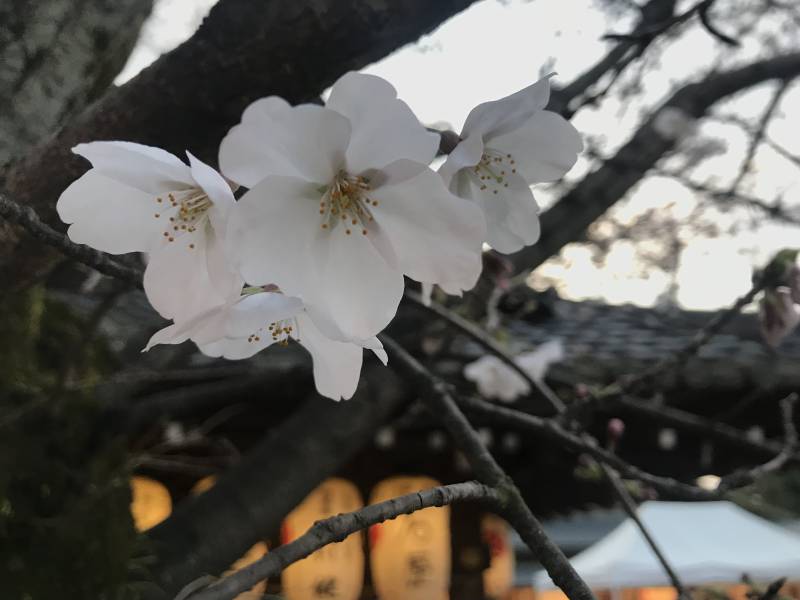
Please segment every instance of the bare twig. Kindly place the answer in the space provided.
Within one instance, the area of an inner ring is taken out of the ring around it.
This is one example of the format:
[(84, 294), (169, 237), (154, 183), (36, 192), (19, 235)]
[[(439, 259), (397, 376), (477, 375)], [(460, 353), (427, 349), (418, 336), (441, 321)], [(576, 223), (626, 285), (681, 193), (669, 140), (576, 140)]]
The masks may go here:
[(775, 90), (759, 121), (758, 125), (752, 135), (743, 161), (736, 177), (732, 183), (728, 191), (729, 196), (735, 194), (744, 179), (751, 170), (753, 160), (758, 149), (764, 139), (767, 127), (774, 116), (780, 102), (787, 90), (791, 80), (787, 79), (781, 81)]
[(755, 298), (767, 285), (773, 275), (769, 267), (755, 276), (750, 290), (740, 297), (727, 309), (718, 313), (703, 327), (695, 334), (691, 340), (676, 352), (659, 361), (639, 374), (624, 381), (613, 384), (607, 388), (606, 393), (616, 393), (620, 391), (630, 391), (640, 384), (654, 377), (667, 369), (682, 365), (686, 361), (723, 329), (743, 308), (751, 303)]
[(648, 27), (641, 27), (628, 34), (622, 34), (608, 33), (602, 38), (620, 41), (637, 41), (641, 43), (648, 43), (657, 36), (697, 15), (705, 29), (712, 35), (727, 45), (738, 46), (739, 42), (719, 31), (710, 21), (709, 12), (716, 0), (702, 0), (683, 12)]
[(536, 390), (539, 396), (548, 402), (551, 409), (557, 413), (563, 412), (565, 406), (554, 392), (540, 382), (531, 377), (516, 361), (512, 355), (507, 352), (486, 332), (477, 326), (437, 303), (432, 301), (428, 304), (424, 303), (420, 295), (413, 291), (406, 290), (405, 297), (421, 308), (428, 311), (458, 329), (499, 359), (524, 379), (529, 385), (531, 390)]
[(616, 472), (604, 463), (599, 463), (600, 468), (616, 494), (625, 512), (637, 527), (669, 578), (677, 592), (679, 599), (684, 600), (690, 600), (691, 598), (682, 582), (655, 540), (645, 525), (639, 517), (636, 505)]
[(672, 497), (696, 501), (717, 500), (721, 498), (721, 494), (681, 482), (672, 478), (654, 475), (644, 471), (628, 463), (612, 453), (587, 440), (583, 436), (566, 430), (554, 419), (546, 419), (473, 398), (462, 397), (457, 401), (465, 410), (506, 426), (532, 432), (550, 439), (567, 449), (589, 455), (596, 460), (607, 464), (617, 470), (627, 478), (640, 481), (663, 493)]
[(766, 474), (780, 470), (793, 459), (798, 449), (798, 433), (794, 421), (794, 409), (798, 399), (798, 394), (794, 393), (781, 400), (780, 404), (784, 431), (784, 446), (778, 455), (765, 463), (744, 471), (738, 471), (721, 478), (718, 489), (722, 491), (750, 484)]
[(72, 242), (64, 235), (55, 230), (42, 221), (33, 209), (28, 206), (21, 206), (0, 192), (0, 215), (10, 222), (20, 225), (34, 238), (61, 251), (65, 255), (91, 267), (105, 275), (116, 278), (138, 288), (141, 288), (141, 272), (137, 269), (121, 264), (104, 253), (89, 247)]
[(260, 581), (278, 574), (289, 565), (308, 556), (313, 552), (331, 543), (342, 541), (350, 535), (376, 524), (430, 507), (439, 507), (462, 501), (481, 501), (493, 506), (501, 503), (500, 494), (492, 487), (472, 481), (433, 488), (395, 498), (354, 511), (318, 521), (303, 535), (291, 542), (273, 550), (257, 561), (201, 591), (191, 594), (190, 600), (229, 600), (252, 587)]
[(577, 573), (559, 548), (546, 535), (541, 525), (525, 503), (518, 489), (493, 458), (452, 397), (448, 385), (431, 373), (392, 339), (382, 334), (381, 339), (394, 364), (411, 379), (420, 390), (423, 400), (435, 415), (440, 419), (464, 454), (480, 480), (502, 492), (503, 505), (499, 511), (512, 525), (544, 567), (555, 584), (562, 589), (571, 600), (588, 600), (594, 598), (592, 592)]

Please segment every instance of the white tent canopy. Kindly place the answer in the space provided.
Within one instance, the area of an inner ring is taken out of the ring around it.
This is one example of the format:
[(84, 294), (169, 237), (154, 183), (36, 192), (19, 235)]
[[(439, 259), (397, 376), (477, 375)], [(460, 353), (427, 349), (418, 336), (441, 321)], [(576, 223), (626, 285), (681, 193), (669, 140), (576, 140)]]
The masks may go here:
[[(714, 582), (738, 582), (745, 572), (755, 581), (766, 581), (786, 576), (790, 579), (800, 579), (800, 536), (771, 523), (744, 510), (729, 501), (696, 503), (652, 501), (641, 504), (638, 514), (685, 585), (697, 585)], [(573, 565), (590, 587), (595, 589), (610, 588), (666, 586), (671, 585), (660, 564), (633, 521), (627, 519), (604, 538), (571, 559)], [(533, 583), (537, 589), (549, 589), (555, 586), (543, 570), (535, 575)]]

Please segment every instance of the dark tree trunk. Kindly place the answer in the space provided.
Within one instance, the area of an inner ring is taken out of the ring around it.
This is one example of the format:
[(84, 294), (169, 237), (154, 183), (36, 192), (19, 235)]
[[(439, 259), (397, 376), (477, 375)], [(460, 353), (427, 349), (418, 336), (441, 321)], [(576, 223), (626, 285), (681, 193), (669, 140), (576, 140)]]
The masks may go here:
[(6, 0), (0, 4), (0, 165), (20, 157), (31, 147), (49, 137), (71, 117), (101, 95), (120, 71), (137, 39), (142, 22), (151, 10), (153, 0), (43, 0), (32, 2), (25, 0)]

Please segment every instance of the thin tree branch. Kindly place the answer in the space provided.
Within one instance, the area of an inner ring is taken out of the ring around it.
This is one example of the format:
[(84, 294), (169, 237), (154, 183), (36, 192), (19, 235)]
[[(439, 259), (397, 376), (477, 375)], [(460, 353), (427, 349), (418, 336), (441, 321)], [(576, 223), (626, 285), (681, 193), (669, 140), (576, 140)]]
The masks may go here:
[(257, 561), (201, 591), (190, 595), (190, 600), (230, 600), (265, 579), (277, 575), (289, 565), (302, 559), (328, 544), (342, 541), (352, 534), (377, 524), (430, 507), (440, 507), (458, 502), (475, 501), (486, 503), (492, 507), (501, 505), (501, 496), (494, 488), (472, 481), (432, 488), (398, 497), (351, 512), (318, 521), (304, 534), (295, 540), (273, 550)]
[(565, 405), (552, 390), (530, 376), (516, 361), (512, 355), (507, 352), (486, 332), (477, 326), (432, 300), (427, 305), (418, 294), (411, 290), (405, 290), (405, 297), (416, 305), (438, 317), (465, 334), (470, 338), (499, 359), (527, 382), (531, 390), (536, 390), (539, 396), (549, 404), (552, 411), (559, 413), (565, 409)]
[(618, 498), (625, 512), (637, 527), (666, 573), (681, 600), (691, 600), (691, 596), (687, 593), (686, 588), (678, 575), (645, 525), (639, 517), (636, 505), (616, 472), (604, 463), (600, 462), (599, 466), (604, 475), (609, 482)]
[(702, 80), (685, 86), (676, 92), (639, 127), (615, 155), (585, 177), (541, 215), (542, 236), (536, 244), (524, 248), (510, 257), (517, 273), (534, 269), (561, 250), (566, 244), (580, 240), (590, 225), (633, 188), (653, 166), (676, 147), (677, 137), (664, 134), (656, 124), (664, 110), (677, 111), (690, 122), (702, 118), (714, 104), (730, 95), (770, 79), (787, 79), (800, 75), (800, 51), (755, 62), (740, 68), (709, 75)]
[(440, 419), (464, 454), (480, 480), (496, 489), (502, 494), (503, 504), (499, 511), (513, 526), (546, 570), (553, 581), (572, 600), (588, 600), (594, 598), (592, 592), (580, 577), (558, 547), (548, 538), (540, 524), (525, 503), (518, 489), (493, 458), (452, 397), (448, 385), (431, 373), (392, 339), (382, 334), (380, 338), (392, 360), (420, 391), (423, 400), (431, 411)]
[(544, 436), (575, 452), (586, 453), (596, 460), (607, 464), (617, 470), (627, 478), (640, 481), (671, 497), (695, 501), (721, 500), (721, 494), (681, 482), (672, 478), (654, 475), (644, 471), (624, 461), (615, 454), (587, 441), (583, 436), (566, 430), (553, 419), (546, 419), (469, 397), (460, 397), (458, 402), (468, 413), (479, 415), (499, 424)]
[(750, 171), (756, 152), (763, 141), (766, 133), (766, 129), (774, 116), (780, 102), (788, 89), (791, 81), (787, 79), (780, 82), (773, 94), (759, 121), (758, 125), (753, 133), (744, 158), (737, 175), (730, 187), (728, 191), (729, 196), (735, 194), (744, 179)]
[(65, 235), (55, 230), (41, 220), (34, 209), (29, 206), (21, 206), (0, 192), (0, 215), (10, 222), (21, 226), (35, 239), (57, 249), (67, 256), (91, 267), (103, 274), (123, 281), (134, 287), (141, 288), (142, 273), (137, 269), (124, 265), (113, 259), (107, 254), (84, 245), (74, 243)]
[(780, 406), (784, 431), (784, 446), (779, 454), (767, 462), (748, 470), (736, 472), (721, 478), (718, 489), (723, 491), (737, 487), (748, 485), (766, 474), (778, 471), (794, 458), (798, 449), (798, 434), (794, 420), (794, 409), (798, 400), (798, 394), (794, 393), (781, 400)]

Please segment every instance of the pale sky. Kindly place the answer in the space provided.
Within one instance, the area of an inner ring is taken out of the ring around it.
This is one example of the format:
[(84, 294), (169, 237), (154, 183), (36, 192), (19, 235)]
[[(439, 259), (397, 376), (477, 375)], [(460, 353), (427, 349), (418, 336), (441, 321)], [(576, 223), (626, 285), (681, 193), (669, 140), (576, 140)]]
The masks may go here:
[[(438, 30), (366, 69), (389, 80), (425, 124), (447, 123), (458, 131), (470, 109), (479, 103), (504, 96), (534, 82), (542, 73), (557, 71), (557, 82), (568, 83), (594, 62), (609, 46), (600, 37), (608, 31), (626, 31), (631, 23), (610, 23), (592, 0), (483, 0), (441, 26)], [(735, 236), (725, 235), (711, 239), (691, 239), (679, 259), (676, 276), (678, 303), (684, 308), (711, 309), (726, 305), (749, 288), (751, 271), (779, 249), (800, 244), (799, 229), (767, 224), (751, 231), (747, 226)], [(626, 106), (611, 98), (599, 109), (583, 109), (572, 122), (584, 136), (602, 136), (604, 152), (610, 152), (626, 140), (643, 113), (658, 105), (675, 86), (692, 79), (691, 65), (712, 65), (716, 60), (725, 65), (760, 55), (761, 46), (754, 36), (744, 36), (742, 48), (733, 54), (695, 25), (658, 55), (656, 71), (646, 78), (642, 95)], [(600, 298), (613, 303), (652, 304), (671, 282), (671, 276), (657, 269), (643, 267), (633, 243), (622, 241), (613, 246), (602, 266), (594, 265), (588, 247), (572, 244), (563, 251), (561, 261), (551, 261), (538, 269), (534, 285), (555, 284), (563, 298)], [(188, 38), (216, 0), (159, 0), (129, 61), (116, 82), (123, 82), (168, 50)], [(696, 204), (693, 194), (674, 181), (651, 176), (613, 209), (617, 218), (629, 222), (648, 208), (679, 218), (687, 218)], [(754, 174), (744, 191), (764, 194), (767, 199), (783, 192), (789, 202), (800, 193), (800, 172), (768, 148), (756, 154)], [(746, 149), (746, 139), (731, 126), (708, 122), (699, 133), (724, 141), (725, 152), (707, 161), (695, 173), (699, 181), (713, 176), (723, 185), (736, 171)], [(784, 97), (777, 117), (767, 133), (795, 154), (800, 155), (800, 113), (791, 114), (789, 108), (800, 104), (800, 86), (795, 86)], [(760, 114), (771, 95), (771, 85), (758, 87), (724, 105), (726, 111), (748, 116)], [(711, 215), (721, 226), (752, 213), (740, 210)], [(545, 186), (533, 189), (543, 207), (553, 200)], [(578, 179), (587, 169), (587, 161), (579, 161), (567, 179)], [(732, 4), (737, 0), (723, 0), (719, 5)]]

